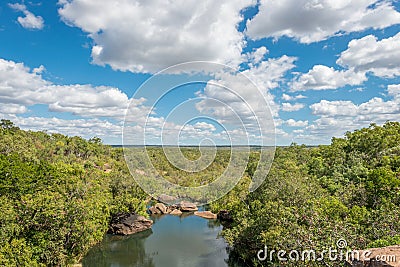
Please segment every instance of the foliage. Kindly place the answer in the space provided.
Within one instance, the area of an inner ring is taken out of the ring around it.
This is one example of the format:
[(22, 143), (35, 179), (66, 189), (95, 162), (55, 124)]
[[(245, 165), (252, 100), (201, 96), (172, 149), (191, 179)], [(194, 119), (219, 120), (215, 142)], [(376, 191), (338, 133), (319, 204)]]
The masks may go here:
[(79, 261), (92, 246), (101, 240), (107, 230), (111, 214), (123, 211), (134, 211), (144, 214), (146, 196), (134, 182), (123, 160), (122, 150), (103, 145), (98, 137), (87, 141), (80, 137), (70, 137), (59, 134), (49, 134), (41, 132), (22, 131), (10, 121), (2, 120), (0, 126), (0, 209), (3, 213), (0, 217), (0, 266), (64, 266)]
[[(388, 122), (381, 127), (371, 123), (370, 127), (346, 133), (344, 138), (333, 138), (330, 146), (309, 147), (294, 145), (284, 148), (278, 148), (272, 167), (263, 185), (253, 193), (242, 194), (247, 191), (247, 187), (239, 184), (235, 190), (242, 193), (238, 202), (233, 195), (229, 194), (212, 205), (215, 210), (226, 208), (234, 211), (235, 222), (231, 226), (224, 229), (223, 235), (229, 243), (235, 256), (254, 266), (270, 266), (270, 261), (257, 261), (257, 252), (266, 245), (270, 249), (290, 251), (294, 249), (301, 251), (312, 249), (319, 251), (329, 247), (336, 248), (336, 241), (344, 238), (348, 244), (348, 248), (354, 249), (399, 244), (400, 228), (399, 222), (400, 218), (399, 196), (400, 192), (400, 122)], [(326, 266), (325, 262), (300, 262), (286, 261), (278, 264), (289, 266)], [(333, 265), (338, 266), (343, 263), (337, 262)], [(255, 165), (250, 161), (249, 166)], [(277, 262), (276, 256), (272, 259)]]
[[(266, 246), (271, 250), (310, 250), (321, 251), (329, 247), (335, 248), (337, 240), (345, 238), (350, 249), (392, 245), (400, 243), (400, 128), (400, 123), (388, 122), (382, 126), (375, 125), (352, 132), (347, 132), (343, 138), (333, 138), (331, 144), (315, 147), (294, 145), (278, 148), (270, 171), (263, 184), (254, 193), (249, 193), (248, 189), (260, 156), (258, 150), (252, 150), (244, 176), (233, 190), (209, 206), (215, 212), (226, 208), (233, 215), (234, 221), (229, 227), (225, 227), (222, 234), (230, 245), (234, 256), (239, 258), (251, 266), (271, 266), (271, 262), (257, 260), (257, 252)], [(113, 148), (103, 145), (98, 137), (87, 141), (80, 137), (71, 137), (43, 132), (22, 131), (8, 120), (1, 120), (0, 127), (0, 208), (3, 212), (0, 218), (0, 266), (63, 266), (80, 260), (91, 246), (103, 239), (111, 214), (130, 211), (144, 214), (149, 198), (140, 188), (130, 174), (124, 160), (121, 148)], [(212, 181), (224, 171), (231, 157), (229, 150), (219, 149), (213, 163), (202, 172), (189, 174), (170, 164), (160, 148), (149, 148), (147, 152), (155, 169), (171, 182), (186, 186), (198, 186)], [(289, 266), (326, 266), (326, 262), (299, 262), (285, 261), (278, 264)], [(198, 149), (185, 148), (181, 151), (187, 159), (195, 160), (201, 155)], [(141, 166), (143, 155), (136, 150), (131, 150), (137, 157), (132, 157), (136, 165), (145, 169), (151, 167)], [(342, 262), (334, 262), (334, 266), (340, 266)], [(273, 261), (278, 262), (275, 254)]]

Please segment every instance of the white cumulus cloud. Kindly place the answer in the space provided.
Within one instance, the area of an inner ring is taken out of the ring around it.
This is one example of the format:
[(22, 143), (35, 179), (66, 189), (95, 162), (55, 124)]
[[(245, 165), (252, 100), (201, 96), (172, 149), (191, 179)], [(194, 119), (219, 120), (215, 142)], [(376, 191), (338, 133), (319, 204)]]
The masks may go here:
[[(44, 104), (48, 105), (50, 111), (59, 112), (69, 112), (77, 115), (89, 117), (113, 117), (123, 119), (126, 109), (130, 100), (125, 93), (116, 88), (108, 86), (98, 86), (74, 84), (70, 85), (56, 85), (42, 78), (39, 69), (31, 70), (22, 63), (0, 59), (0, 104), (2, 104), (1, 113), (6, 114), (14, 114), (25, 113), (28, 107), (37, 104)], [(145, 99), (133, 99), (132, 110), (137, 109), (138, 119), (148, 109), (143, 104)]]
[(267, 0), (260, 0), (259, 12), (253, 19), (247, 22), (247, 35), (254, 39), (260, 39), (266, 37), (271, 37), (278, 38), (284, 36), (294, 38), (303, 43), (308, 43), (317, 42), (339, 34), (366, 30), (370, 28), (377, 29), (382, 29), (392, 25), (400, 23), (400, 13), (396, 11), (391, 1), (361, 0), (348, 1), (332, 0), (281, 0), (277, 1)]
[(361, 72), (356, 72), (352, 69), (348, 70), (336, 70), (332, 67), (328, 67), (323, 65), (315, 65), (312, 69), (298, 77), (291, 85), (291, 91), (312, 90), (321, 90), (334, 89), (342, 87), (346, 85), (359, 85), (367, 80), (365, 73)]
[(13, 9), (17, 11), (23, 12), (24, 16), (21, 16), (17, 18), (17, 20), (21, 26), (27, 29), (31, 29), (40, 30), (44, 27), (44, 21), (42, 17), (41, 16), (37, 16), (35, 15), (27, 9), (27, 7), (23, 4), (13, 3), (15, 4), (9, 4), (9, 6)]
[(303, 108), (304, 108), (304, 104), (300, 103), (296, 103), (292, 104), (293, 103), (282, 103), (282, 111), (289, 112), (297, 111)]
[(372, 72), (375, 76), (384, 77), (389, 77), (400, 76), (400, 33), (386, 39), (378, 40), (376, 36), (370, 35), (366, 36), (360, 39), (355, 39), (349, 42), (347, 50), (343, 51), (337, 61), (339, 65), (353, 69), (358, 72)]
[(292, 91), (319, 90), (336, 89), (347, 85), (354, 86), (361, 85), (368, 79), (366, 74), (370, 73), (376, 76), (384, 78), (392, 78), (400, 76), (400, 48), (400, 32), (395, 35), (378, 41), (377, 36), (369, 35), (359, 39), (354, 39), (350, 41), (346, 50), (341, 53), (336, 63), (344, 69), (339, 70), (323, 65), (316, 65), (306, 73), (298, 75), (290, 84)]
[(123, 0), (119, 1), (99, 0), (60, 0), (59, 14), (67, 24), (81, 28), (95, 42), (92, 51), (92, 58), (94, 63), (100, 65), (109, 64), (113, 69), (125, 71), (154, 73), (166, 67), (179, 63), (198, 60), (205, 61), (214, 61), (236, 66), (242, 62), (242, 50), (245, 45), (244, 34), (238, 31), (237, 26), (243, 19), (240, 12), (243, 8), (256, 4), (251, 0), (239, 0), (221, 1), (205, 0), (200, 2), (193, 0), (166, 1), (158, 0), (149, 1), (145, 0)]
[(308, 121), (306, 120), (302, 121), (302, 120), (295, 121), (297, 120), (291, 119), (289, 119), (285, 121), (285, 124), (291, 127), (304, 127), (308, 125)]
[(323, 100), (310, 106), (313, 115), (317, 116), (318, 118), (305, 127), (302, 132), (297, 135), (296, 139), (304, 142), (309, 142), (321, 143), (321, 141), (329, 142), (330, 137), (335, 136), (340, 137), (347, 131), (351, 131), (364, 127), (368, 127), (370, 123), (382, 124), (388, 121), (400, 121), (400, 84), (388, 85), (388, 95), (392, 98), (387, 100), (377, 97), (372, 98), (369, 100), (360, 104), (356, 104), (351, 101), (333, 101)]

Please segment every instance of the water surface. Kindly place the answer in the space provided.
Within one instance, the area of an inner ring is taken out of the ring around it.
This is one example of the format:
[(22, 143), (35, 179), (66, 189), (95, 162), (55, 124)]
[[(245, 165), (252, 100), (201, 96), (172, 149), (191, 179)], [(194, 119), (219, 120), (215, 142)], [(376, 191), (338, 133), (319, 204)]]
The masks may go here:
[(94, 266), (99, 267), (176, 267), (240, 267), (237, 263), (227, 263), (229, 255), (226, 249), (227, 245), (224, 239), (218, 236), (223, 227), (215, 220), (208, 220), (192, 215), (188, 217), (185, 213), (182, 217), (177, 216), (165, 215), (161, 217), (152, 217), (154, 224), (152, 229), (140, 233), (125, 237), (106, 235), (103, 241), (98, 245), (92, 248), (84, 259), (83, 264), (84, 267)]

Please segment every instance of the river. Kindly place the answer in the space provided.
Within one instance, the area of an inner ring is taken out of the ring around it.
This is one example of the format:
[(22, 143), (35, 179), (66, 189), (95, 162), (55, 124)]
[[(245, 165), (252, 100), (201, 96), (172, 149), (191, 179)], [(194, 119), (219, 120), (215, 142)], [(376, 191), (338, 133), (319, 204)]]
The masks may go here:
[(149, 230), (126, 237), (106, 235), (103, 241), (91, 249), (83, 260), (82, 263), (84, 267), (174, 267), (242, 267), (239, 263), (228, 261), (227, 245), (224, 239), (218, 236), (222, 229), (222, 227), (217, 220), (209, 220), (192, 215), (183, 214), (183, 216), (178, 216), (166, 215), (159, 217), (152, 217), (154, 223), (151, 230)]

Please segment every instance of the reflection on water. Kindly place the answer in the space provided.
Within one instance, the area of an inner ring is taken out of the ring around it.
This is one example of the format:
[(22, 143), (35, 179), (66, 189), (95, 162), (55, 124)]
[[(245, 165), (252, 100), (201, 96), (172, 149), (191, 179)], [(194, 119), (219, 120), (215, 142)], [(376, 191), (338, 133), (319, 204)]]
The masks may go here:
[(130, 267), (234, 267), (240, 266), (236, 264), (227, 263), (228, 255), (225, 241), (217, 234), (222, 230), (222, 226), (216, 221), (211, 221), (195, 216), (182, 217), (166, 215), (161, 217), (153, 217), (154, 223), (152, 229), (130, 236), (123, 237), (107, 235), (101, 243), (90, 250), (88, 254), (83, 261), (83, 266), (87, 267), (91, 266)]

